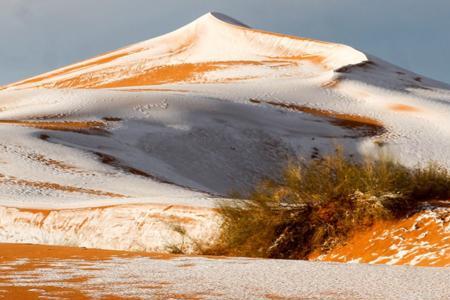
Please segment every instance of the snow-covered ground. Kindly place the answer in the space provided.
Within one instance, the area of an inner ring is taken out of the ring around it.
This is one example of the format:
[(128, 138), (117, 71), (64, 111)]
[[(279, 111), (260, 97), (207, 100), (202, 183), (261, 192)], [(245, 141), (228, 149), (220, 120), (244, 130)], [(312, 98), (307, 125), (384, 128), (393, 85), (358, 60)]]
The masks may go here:
[[(165, 232), (167, 240), (179, 239), (177, 233), (160, 224), (166, 216), (157, 205), (191, 206), (177, 211), (183, 217), (205, 220), (205, 215), (196, 216), (195, 209), (204, 207), (212, 217), (216, 201), (234, 191), (246, 192), (264, 176), (277, 177), (289, 158), (298, 157), (308, 159), (333, 151), (336, 145), (343, 145), (350, 156), (375, 155), (387, 153), (409, 166), (435, 161), (450, 169), (450, 87), (397, 67), (348, 46), (256, 30), (221, 14), (210, 13), (171, 33), (99, 56), (90, 60), (0, 88), (0, 211), (1, 215), (0, 241), (46, 243), (121, 249), (160, 250), (163, 246), (159, 235)], [(212, 218), (206, 226), (193, 226), (193, 235), (210, 236), (218, 226)], [(141, 221), (152, 228), (139, 238), (141, 231), (133, 229)], [(97, 232), (94, 238), (76, 226)], [(126, 238), (117, 238), (117, 232), (126, 232)], [(133, 203), (132, 209), (122, 209)], [(161, 218), (147, 216), (161, 214)]]
[[(130, 254), (66, 248), (24, 245), (0, 245), (0, 296), (12, 298), (20, 296), (24, 299), (33, 299), (39, 297), (51, 299), (90, 299), (94, 297), (105, 299), (116, 297), (129, 297), (141, 299), (335, 299), (343, 300), (358, 299), (403, 299), (407, 300), (422, 299), (448, 299), (450, 295), (448, 284), (450, 280), (450, 273), (448, 269), (399, 266), (375, 266), (360, 264), (350, 264), (260, 259), (228, 258), (213, 258)], [(1, 251), (7, 247), (6, 253)]]

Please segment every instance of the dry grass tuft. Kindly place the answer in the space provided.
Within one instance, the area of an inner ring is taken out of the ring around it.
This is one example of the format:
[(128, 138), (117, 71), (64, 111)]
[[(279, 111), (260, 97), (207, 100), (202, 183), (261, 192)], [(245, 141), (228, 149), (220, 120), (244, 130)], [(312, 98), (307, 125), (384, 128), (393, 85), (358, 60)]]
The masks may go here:
[(335, 154), (319, 160), (315, 160), (305, 163), (291, 163), (286, 167), (283, 178), (278, 182), (270, 180), (263, 181), (246, 200), (222, 202), (219, 211), (223, 221), (221, 237), (215, 245), (204, 252), (208, 254), (234, 255), (239, 256), (304, 259), (313, 251), (327, 251), (346, 240), (354, 230), (366, 228), (378, 220), (400, 218), (412, 212), (424, 201), (431, 199), (450, 199), (450, 175), (447, 170), (434, 164), (421, 168), (410, 169), (386, 158), (374, 161), (368, 159), (362, 162), (350, 160), (345, 157), (342, 150), (337, 150)]

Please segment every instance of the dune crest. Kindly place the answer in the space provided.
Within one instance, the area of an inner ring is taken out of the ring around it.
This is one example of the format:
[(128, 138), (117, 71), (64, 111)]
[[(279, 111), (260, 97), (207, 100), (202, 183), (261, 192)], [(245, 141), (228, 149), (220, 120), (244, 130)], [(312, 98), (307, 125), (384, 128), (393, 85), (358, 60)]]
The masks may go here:
[[(57, 70), (6, 86), (6, 89), (35, 88), (94, 88), (154, 85), (164, 83), (187, 82), (226, 82), (231, 78), (238, 81), (258, 77), (256, 68), (245, 68), (250, 63), (257, 64), (259, 68), (273, 69), (263, 75), (278, 76), (283, 73), (294, 71), (296, 76), (318, 76), (322, 72), (365, 61), (367, 57), (362, 53), (347, 46), (252, 29), (240, 22), (220, 13), (213, 12), (204, 15), (186, 26), (165, 35), (142, 42)], [(209, 79), (208, 73), (222, 69), (223, 72), (215, 75), (213, 80)], [(189, 70), (185, 70), (187, 65), (191, 66)], [(235, 73), (231, 77), (230, 72)]]

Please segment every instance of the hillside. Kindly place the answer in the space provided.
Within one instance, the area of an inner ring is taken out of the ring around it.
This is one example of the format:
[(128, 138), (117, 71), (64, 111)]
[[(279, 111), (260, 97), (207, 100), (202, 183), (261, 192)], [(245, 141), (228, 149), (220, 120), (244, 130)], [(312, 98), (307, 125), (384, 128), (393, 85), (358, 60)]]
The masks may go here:
[[(188, 227), (190, 236), (207, 241), (214, 235), (218, 222), (214, 213), (216, 200), (228, 197), (232, 191), (247, 192), (264, 177), (276, 178), (289, 158), (316, 158), (334, 150), (336, 145), (343, 145), (347, 154), (355, 157), (388, 154), (408, 166), (434, 161), (450, 169), (450, 120), (450, 86), (421, 76), (344, 45), (256, 30), (219, 13), (209, 13), (176, 31), (44, 74), (0, 88), (0, 241), (82, 246), (107, 249), (165, 251), (170, 243), (178, 243), (181, 238), (173, 229), (174, 224)], [(351, 254), (344, 261), (355, 259)], [(448, 229), (442, 235), (448, 239)]]

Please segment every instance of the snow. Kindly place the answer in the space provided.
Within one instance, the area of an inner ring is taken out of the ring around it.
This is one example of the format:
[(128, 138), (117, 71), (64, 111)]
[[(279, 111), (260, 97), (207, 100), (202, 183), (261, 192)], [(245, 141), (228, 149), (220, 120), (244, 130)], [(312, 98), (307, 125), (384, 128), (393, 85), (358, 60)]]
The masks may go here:
[[(199, 18), (193, 22), (171, 33), (133, 45), (118, 50), (75, 65), (53, 71), (31, 79), (31, 82), (23, 81), (6, 87), (9, 89), (45, 86), (58, 86), (58, 82), (79, 77), (83, 78), (83, 84), (93, 86), (112, 82), (138, 74), (144, 73), (152, 68), (170, 65), (183, 64), (192, 64), (210, 62), (229, 62), (235, 64), (246, 62), (274, 62), (283, 63), (290, 62), (296, 71), (296, 76), (303, 76), (316, 67), (304, 66), (304, 60), (324, 57), (320, 65), (321, 69), (331, 70), (347, 65), (359, 63), (368, 59), (362, 52), (344, 45), (323, 42), (260, 31), (241, 26), (238, 22), (228, 23), (230, 18), (217, 14), (209, 13)], [(245, 72), (239, 71), (238, 75), (245, 77)], [(80, 86), (75, 81), (69, 87)], [(272, 71), (277, 74), (277, 69)], [(302, 67), (298, 68), (299, 63)]]
[[(277, 177), (289, 157), (309, 158), (314, 154), (322, 155), (334, 150), (337, 144), (343, 145), (348, 153), (355, 156), (389, 154), (409, 167), (433, 160), (450, 169), (448, 150), (450, 146), (450, 87), (400, 68), (348, 46), (256, 30), (219, 13), (210, 13), (171, 33), (146, 41), (0, 89), (0, 206), (5, 214), (0, 232), (1, 241), (16, 241), (87, 244), (78, 232), (61, 230), (56, 233), (31, 225), (16, 226), (14, 214), (21, 214), (13, 208), (28, 208), (62, 210), (45, 222), (57, 227), (73, 216), (71, 209), (118, 205), (107, 218), (96, 210), (83, 212), (99, 233), (97, 241), (91, 240), (90, 246), (112, 248), (100, 237), (112, 238), (110, 228), (118, 219), (115, 214), (123, 215), (120, 205), (139, 204), (138, 208), (128, 211), (124, 225), (131, 232), (134, 216), (149, 210), (148, 205), (161, 204), (214, 208), (217, 200), (234, 191), (248, 191), (265, 176)], [(357, 127), (345, 126), (338, 122), (342, 115), (382, 124), (385, 131), (374, 136)], [(101, 127), (69, 128), (61, 122), (97, 122)], [(145, 249), (161, 249), (162, 244), (158, 238), (143, 241)], [(275, 104), (288, 104), (321, 112), (314, 114), (281, 107)], [(120, 241), (113, 246), (118, 249), (129, 249), (131, 241)], [(35, 122), (55, 123), (60, 128), (48, 128)]]
[[(70, 258), (44, 259), (32, 259), (24, 261), (19, 258), (3, 263), (15, 271), (5, 271), (0, 274), (0, 292), (14, 286), (38, 291), (40, 295), (54, 299), (60, 297), (55, 291), (68, 289), (63, 295), (69, 297), (74, 290), (84, 293), (88, 298), (129, 297), (144, 299), (152, 298), (177, 299), (195, 298), (216, 299), (337, 299), (449, 299), (448, 283), (450, 279), (450, 272), (444, 268), (417, 268), (402, 266), (375, 266), (360, 264), (349, 264), (321, 263), (285, 260), (229, 258), (225, 259), (217, 259), (197, 257), (173, 257), (164, 259), (148, 257), (113, 257), (93, 260), (75, 256)], [(28, 264), (32, 267), (16, 269), (17, 262)]]
[[(335, 143), (348, 144), (350, 149), (355, 140), (365, 140), (352, 130), (334, 125), (326, 118), (297, 113), (238, 101), (224, 101), (219, 97), (212, 97), (202, 93), (140, 92), (135, 93), (97, 90), (23, 90), (15, 92), (3, 92), (16, 99), (13, 108), (0, 112), (0, 118), (24, 120), (36, 119), (55, 114), (65, 116), (57, 120), (99, 120), (108, 116), (119, 117), (123, 120), (110, 125), (107, 135), (85, 134), (74, 132), (45, 130), (37, 128), (21, 127), (14, 124), (1, 124), (0, 133), (4, 147), (0, 149), (5, 164), (1, 166), (0, 173), (32, 182), (41, 182), (44, 177), (46, 182), (122, 194), (124, 203), (150, 197), (172, 197), (205, 198), (207, 193), (222, 196), (233, 190), (247, 190), (266, 174), (278, 174), (288, 156), (296, 155), (308, 157), (315, 146), (325, 149), (331, 149)], [(47, 207), (62, 207), (72, 201), (78, 201), (82, 198), (92, 203), (95, 198), (104, 198), (104, 195), (86, 197), (79, 193), (64, 193), (48, 190), (43, 198), (42, 190), (30, 189), (26, 186), (9, 184), (4, 190), (4, 198), (15, 197), (15, 201), (47, 202)], [(122, 169), (101, 163), (96, 153), (114, 156), (122, 165), (139, 169), (161, 180), (177, 184), (171, 185), (133, 174)], [(34, 159), (37, 154), (72, 167), (65, 169)], [(43, 131), (48, 137), (45, 141), (39, 138)], [(197, 192), (180, 187), (187, 187)]]
[[(185, 253), (196, 253), (199, 249), (195, 248), (198, 242), (207, 247), (218, 236), (220, 220), (212, 209), (179, 205), (173, 203), (169, 204), (133, 204), (109, 206), (104, 207), (42, 211), (25, 210), (16, 208), (0, 207), (0, 242), (17, 243), (27, 243), (71, 246), (129, 251), (168, 252), (172, 246), (178, 247)], [(182, 235), (175, 229), (180, 227), (189, 232), (187, 236)]]

